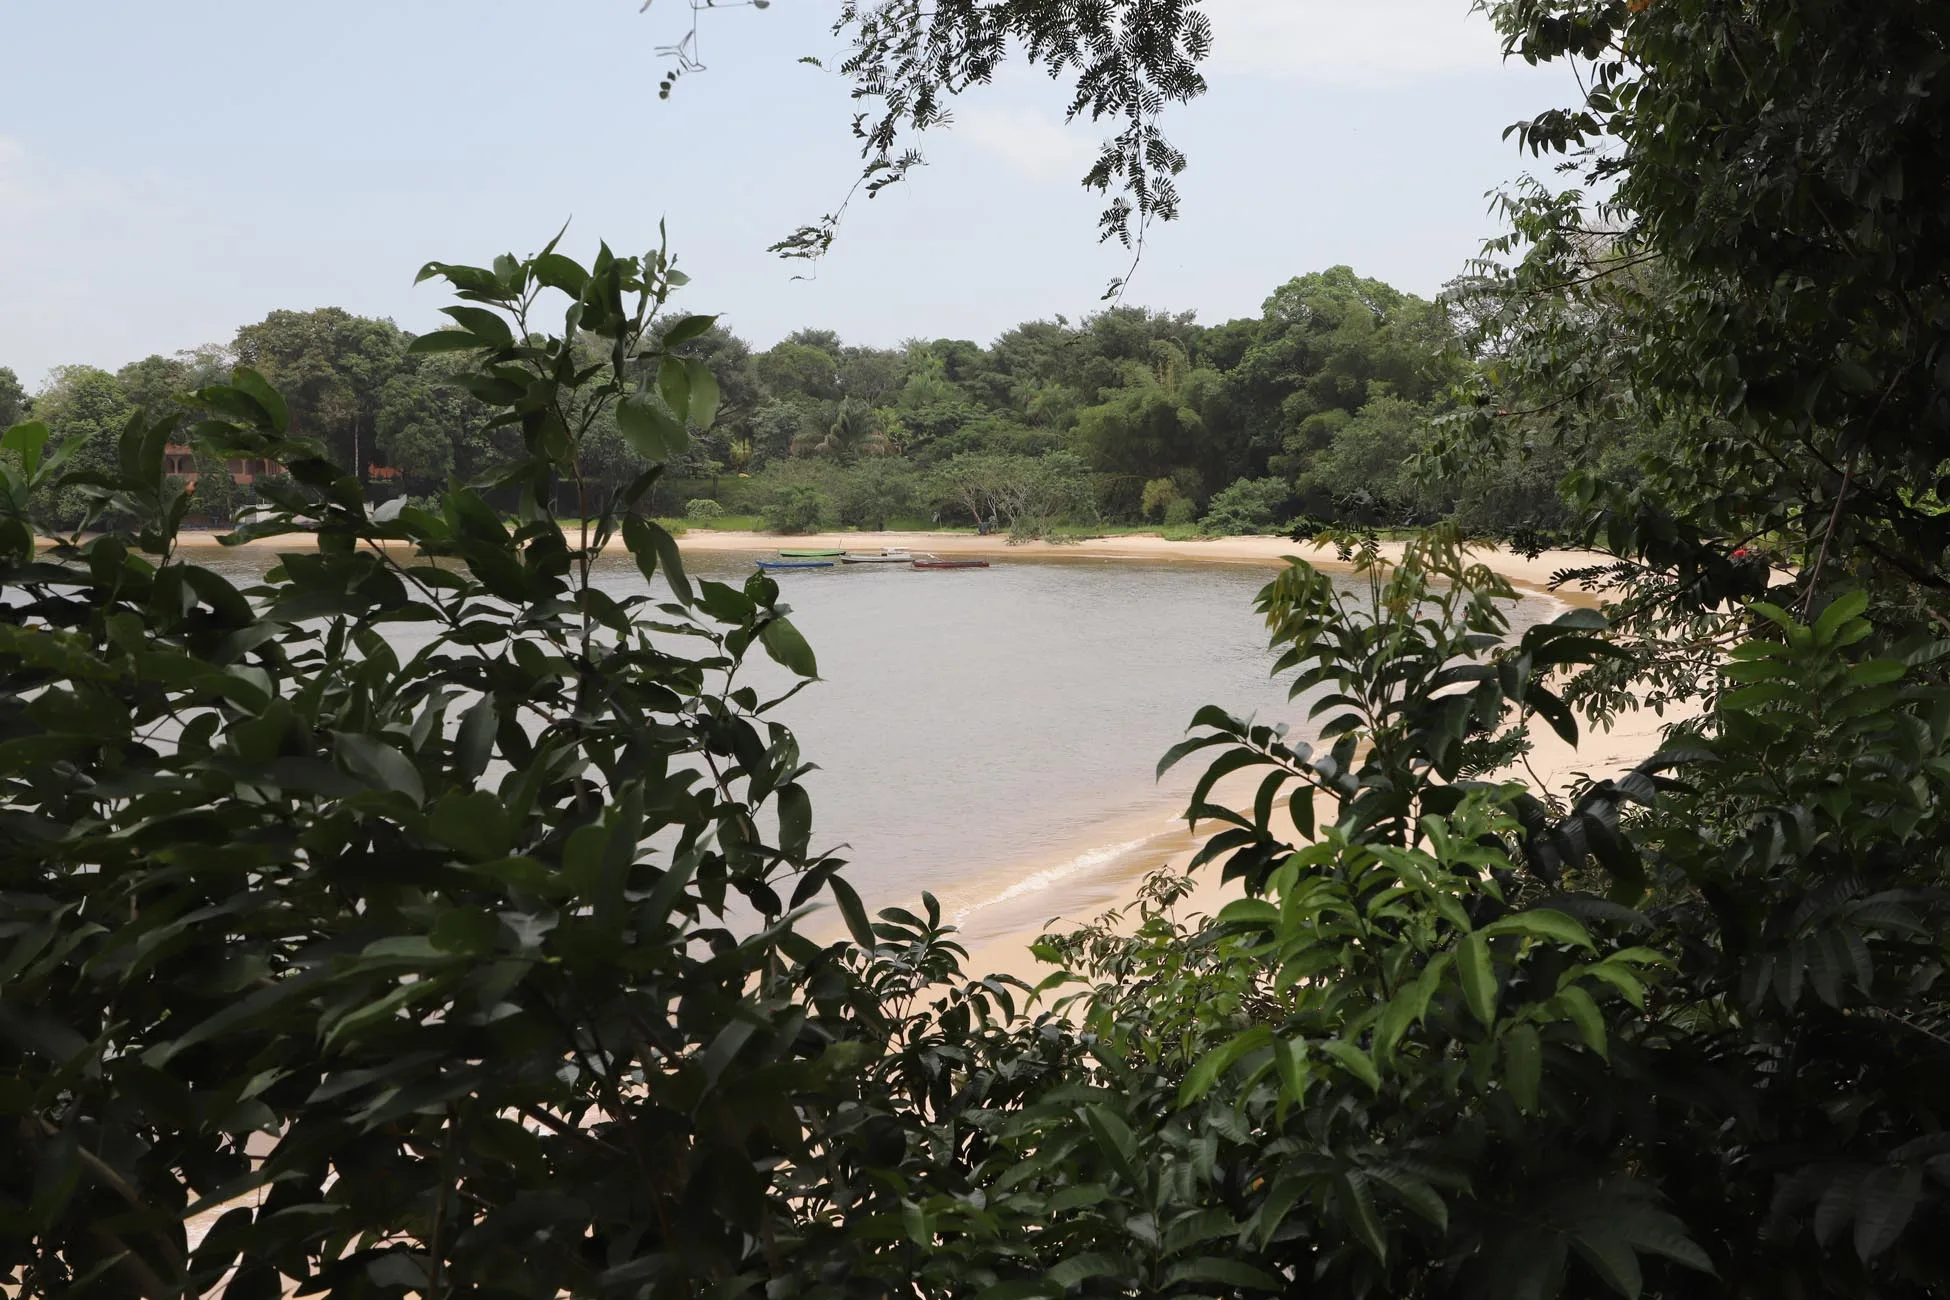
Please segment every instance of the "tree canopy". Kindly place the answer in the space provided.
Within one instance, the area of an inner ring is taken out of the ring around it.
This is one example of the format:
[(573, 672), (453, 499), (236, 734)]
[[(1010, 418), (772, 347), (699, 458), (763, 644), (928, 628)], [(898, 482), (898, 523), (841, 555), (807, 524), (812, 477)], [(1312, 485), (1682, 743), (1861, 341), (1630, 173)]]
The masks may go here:
[[(1296, 508), (1319, 520), (1397, 527), (1456, 514), (1487, 536), (1560, 521), (1554, 476), (1458, 473), (1445, 482), (1375, 494), (1356, 472), (1406, 481), (1449, 403), (1444, 385), (1458, 367), (1458, 337), (1448, 309), (1339, 267), (1293, 279), (1270, 294), (1259, 316), (1204, 326), (1191, 314), (1113, 307), (1082, 319), (1025, 322), (990, 342), (912, 339), (895, 348), (848, 343), (831, 330), (804, 328), (766, 348), (755, 348), (722, 323), (676, 346), (682, 356), (712, 366), (722, 398), (713, 427), (699, 430), (651, 490), (650, 507), (675, 516), (693, 500), (711, 500), (732, 517), (770, 516), (784, 491), (804, 527), (896, 519), (924, 523), (968, 518), (934, 470), (957, 457), (1018, 458), (1026, 465), (1059, 450), (1077, 456), (1090, 490), (1057, 494), (1069, 504), (1055, 523), (1135, 523), (1145, 518), (1144, 485), (1170, 478), (1184, 502), (1174, 526), (1194, 523), (1214, 496), (1235, 483), (1280, 478), (1279, 509), (1229, 516), (1225, 527), (1283, 528)], [(435, 496), (449, 481), (476, 482), (513, 449), (450, 356), (413, 352), (412, 337), (388, 321), (327, 309), (275, 312), (238, 330), (231, 343), (131, 362), (111, 377), (121, 402), (159, 412), (177, 392), (210, 384), (232, 362), (249, 364), (289, 392), (294, 423), (382, 495)], [(606, 415), (583, 450), (585, 468), (612, 486), (634, 479), (650, 465)], [(113, 455), (114, 422), (70, 420), (63, 401), (54, 400), (47, 419), (56, 437), (88, 436), (97, 458)], [(1336, 432), (1372, 405), (1392, 433), (1379, 444), (1358, 428), (1368, 450), (1358, 469)], [(255, 489), (239, 487), (217, 514), (249, 504)], [(218, 506), (213, 477), (197, 514)]]

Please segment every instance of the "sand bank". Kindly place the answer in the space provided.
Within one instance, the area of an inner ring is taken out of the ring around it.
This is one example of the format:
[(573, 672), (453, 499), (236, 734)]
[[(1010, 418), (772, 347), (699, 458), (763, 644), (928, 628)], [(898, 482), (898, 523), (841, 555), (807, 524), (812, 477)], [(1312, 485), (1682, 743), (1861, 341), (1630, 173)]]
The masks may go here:
[[(1347, 570), (1330, 547), (1272, 536), (1243, 536), (1169, 540), (1154, 534), (1096, 537), (1074, 542), (1030, 542), (1011, 544), (1006, 537), (934, 532), (829, 533), (791, 537), (755, 532), (693, 530), (678, 538), (681, 550), (704, 552), (747, 552), (794, 548), (906, 549), (911, 551), (996, 558), (1049, 559), (1120, 559), (1159, 562), (1182, 561), (1277, 566), (1295, 554), (1328, 570)], [(1480, 552), (1490, 567), (1515, 585), (1534, 591), (1547, 590), (1555, 573), (1602, 562), (1610, 557), (1582, 551), (1547, 550), (1532, 558), (1487, 545)], [(1380, 543), (1384, 558), (1398, 560), (1407, 543), (1394, 541)], [(1571, 603), (1580, 603), (1581, 592), (1556, 593)]]
[[(1054, 916), (1009, 933), (977, 933), (970, 927), (968, 972), (1012, 974), (1033, 984), (1051, 972), (1028, 952), (1028, 945), (1050, 928), (1074, 928), (1095, 918), (1108, 908), (1131, 909), (1144, 876), (1163, 867), (1182, 871), (1205, 839), (1222, 827), (1206, 822), (1194, 830), (1180, 823), (1178, 833), (1151, 841), (1152, 852), (1127, 857), (1111, 887), (1090, 898), (1091, 906), (1054, 909)], [(1501, 779), (1518, 781), (1563, 798), (1582, 775), (1597, 779), (1620, 775), (1657, 750), (1668, 726), (1693, 713), (1668, 710), (1664, 717), (1642, 710), (1621, 716), (1609, 731), (1586, 732), (1574, 748), (1538, 720), (1530, 727), (1533, 749), (1527, 760), (1495, 775)], [(1243, 895), (1238, 883), (1221, 884), (1222, 860), (1202, 866), (1194, 891), (1177, 906), (1180, 919), (1214, 915), (1226, 902)], [(1264, 769), (1250, 769), (1219, 783), (1215, 803), (1244, 810)], [(1298, 838), (1283, 812), (1275, 817), (1275, 832), (1291, 842)], [(1316, 813), (1329, 814), (1330, 805), (1323, 800)]]
[[(1244, 536), (1169, 540), (1154, 534), (1096, 537), (1073, 542), (1029, 542), (1013, 544), (1004, 536), (935, 532), (839, 532), (797, 536), (748, 531), (717, 531), (693, 529), (678, 537), (680, 549), (689, 552), (768, 552), (786, 548), (900, 549), (938, 554), (1038, 560), (1093, 559), (1241, 564), (1276, 567), (1295, 554), (1328, 570), (1346, 570), (1329, 547), (1270, 536)], [(1554, 575), (1561, 571), (1602, 562), (1609, 557), (1583, 551), (1547, 550), (1532, 558), (1486, 545), (1480, 555), (1490, 567), (1520, 588), (1547, 591)], [(305, 547), (302, 534), (244, 542), (242, 549), (273, 552)], [(220, 547), (218, 531), (185, 531), (178, 544), (191, 549)], [(1405, 542), (1381, 542), (1381, 553), (1390, 560), (1400, 558)], [(1572, 590), (1555, 593), (1570, 603), (1588, 603), (1585, 594)]]

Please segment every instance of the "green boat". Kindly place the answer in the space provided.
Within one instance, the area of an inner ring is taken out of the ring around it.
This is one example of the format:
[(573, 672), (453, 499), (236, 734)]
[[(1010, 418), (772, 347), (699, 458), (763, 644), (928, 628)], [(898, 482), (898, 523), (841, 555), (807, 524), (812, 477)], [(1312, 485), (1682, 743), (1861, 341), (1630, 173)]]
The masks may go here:
[(835, 548), (831, 549), (782, 549), (777, 553), (783, 558), (791, 559), (804, 558), (825, 558), (838, 557), (845, 554), (844, 549)]

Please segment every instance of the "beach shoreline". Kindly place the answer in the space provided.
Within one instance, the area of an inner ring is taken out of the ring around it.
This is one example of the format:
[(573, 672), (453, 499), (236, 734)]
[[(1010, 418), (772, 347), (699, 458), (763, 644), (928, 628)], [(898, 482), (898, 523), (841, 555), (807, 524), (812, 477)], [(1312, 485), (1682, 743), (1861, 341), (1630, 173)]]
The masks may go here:
[[(1160, 534), (1134, 534), (1061, 541), (1011, 542), (1005, 535), (923, 531), (841, 532), (789, 535), (751, 531), (691, 529), (676, 537), (680, 551), (699, 553), (751, 553), (793, 549), (849, 549), (862, 552), (892, 550), (994, 559), (1057, 560), (1114, 560), (1227, 564), (1276, 568), (1296, 556), (1329, 572), (1347, 572), (1353, 567), (1322, 542), (1296, 542), (1284, 536), (1256, 535), (1167, 539)], [(1596, 597), (1576, 588), (1554, 589), (1551, 582), (1561, 572), (1607, 562), (1612, 558), (1595, 552), (1551, 548), (1529, 557), (1487, 543), (1472, 548), (1479, 559), (1521, 591), (1546, 594), (1571, 605), (1596, 605)], [(220, 530), (187, 530), (178, 535), (179, 546), (192, 549), (290, 550), (303, 534), (258, 539), (224, 548)], [(1378, 543), (1383, 558), (1397, 561), (1408, 543), (1393, 539)]]
[[(996, 897), (950, 910), (968, 914), (996, 907), (1000, 914), (963, 917), (968, 971), (1015, 975), (1032, 982), (1049, 972), (1030, 955), (1029, 946), (1055, 922), (1069, 927), (1084, 924), (1106, 911), (1130, 908), (1145, 877), (1162, 868), (1182, 869), (1216, 826), (1161, 825), (1152, 819), (1145, 828), (1130, 817), (1107, 817), (1094, 844), (1057, 859), (1021, 861), (995, 877), (1001, 888)], [(1275, 536), (1238, 536), (1171, 541), (1155, 534), (1096, 537), (1070, 542), (1011, 542), (1004, 536), (930, 532), (833, 532), (789, 537), (759, 532), (692, 530), (677, 538), (680, 550), (696, 554), (751, 554), (789, 548), (883, 549), (1028, 562), (1121, 562), (1243, 565), (1274, 569), (1296, 556), (1329, 572), (1348, 572), (1353, 567), (1325, 545)], [(1548, 727), (1533, 719), (1529, 761), (1498, 775), (1532, 782), (1562, 796), (1580, 775), (1617, 775), (1653, 753), (1675, 716), (1638, 711), (1621, 716), (1609, 730), (1584, 735), (1581, 747), (1569, 746)], [(1572, 606), (1595, 606), (1599, 599), (1589, 591), (1554, 588), (1556, 574), (1604, 562), (1608, 557), (1589, 552), (1551, 549), (1529, 557), (1488, 545), (1474, 549), (1478, 558), (1524, 596)], [(1212, 914), (1237, 892), (1218, 883), (1222, 867), (1216, 863), (1202, 870), (1198, 886), (1179, 907), (1180, 916)], [(1216, 803), (1243, 807), (1251, 802), (1250, 779), (1242, 775), (1216, 789)], [(289, 551), (301, 537), (287, 536), (244, 543), (250, 551)], [(222, 546), (216, 533), (185, 533), (183, 545), (197, 550)], [(1398, 561), (1407, 543), (1389, 540), (1379, 544), (1384, 559)], [(1102, 862), (1078, 864), (1098, 854)]]
[[(1283, 536), (1251, 535), (1169, 540), (1156, 533), (1085, 538), (1074, 541), (1035, 541), (1012, 543), (1006, 536), (932, 532), (833, 532), (790, 537), (756, 532), (691, 530), (677, 538), (680, 549), (703, 552), (742, 552), (797, 548), (848, 548), (858, 550), (902, 550), (959, 556), (1045, 560), (1086, 559), (1208, 563), (1278, 567), (1295, 555), (1327, 571), (1344, 572), (1353, 568), (1324, 543), (1295, 541)], [(1485, 544), (1475, 549), (1489, 567), (1521, 590), (1545, 593), (1571, 604), (1595, 603), (1585, 592), (1551, 590), (1552, 579), (1562, 571), (1605, 562), (1610, 558), (1596, 553), (1571, 550), (1545, 550), (1532, 558)], [(1408, 543), (1401, 541), (1380, 542), (1382, 557), (1397, 561)]]
[[(1155, 852), (1127, 860), (1108, 888), (1101, 879), (1090, 906), (1053, 907), (1041, 923), (1026, 923), (1008, 932), (964, 936), (969, 956), (963, 967), (969, 975), (1011, 975), (1034, 985), (1053, 971), (1032, 955), (1029, 946), (1050, 929), (1076, 929), (1113, 910), (1124, 914), (1124, 929), (1129, 929), (1144, 878), (1162, 869), (1184, 872), (1198, 849), (1224, 826), (1209, 821), (1192, 830), (1180, 819), (1177, 834), (1157, 838)], [(1578, 746), (1567, 743), (1538, 718), (1530, 723), (1531, 752), (1525, 759), (1492, 775), (1491, 780), (1518, 781), (1564, 800), (1582, 778), (1618, 777), (1659, 749), (1666, 728), (1695, 712), (1669, 710), (1663, 715), (1640, 709), (1620, 716), (1608, 730), (1582, 730)], [(1243, 893), (1238, 882), (1222, 882), (1223, 858), (1200, 867), (1194, 888), (1173, 910), (1182, 921), (1213, 914)], [(1209, 800), (1220, 806), (1243, 810), (1251, 806), (1255, 784), (1264, 771), (1249, 769), (1219, 782)], [(1295, 844), (1300, 838), (1283, 811), (1277, 811), (1273, 826), (1275, 833)], [(1317, 806), (1317, 815), (1327, 814), (1331, 806), (1323, 799)]]

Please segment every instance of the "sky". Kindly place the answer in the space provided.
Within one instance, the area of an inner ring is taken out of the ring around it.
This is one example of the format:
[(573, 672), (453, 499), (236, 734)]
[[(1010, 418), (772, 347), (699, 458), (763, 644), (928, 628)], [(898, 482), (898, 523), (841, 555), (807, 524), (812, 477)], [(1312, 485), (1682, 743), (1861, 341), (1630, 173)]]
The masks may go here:
[[(1020, 65), (958, 103), (953, 127), (924, 141), (929, 165), (848, 213), (834, 251), (814, 269), (767, 254), (766, 245), (836, 206), (859, 170), (847, 81), (799, 59), (837, 54), (832, 0), (786, 0), (704, 13), (701, 70), (658, 99), (663, 47), (690, 25), (680, 0), (459, 0), (0, 0), (0, 43), (8, 67), (0, 107), (0, 360), (33, 389), (60, 363), (105, 366), (220, 341), (272, 309), (335, 306), (427, 330), (448, 298), (412, 277), (425, 261), (478, 262), (539, 248), (568, 220), (563, 249), (585, 260), (600, 239), (625, 252), (655, 245), (660, 221), (691, 282), (685, 310), (716, 313), (761, 348), (804, 325), (835, 329), (849, 342), (889, 345), (914, 336), (988, 340), (1022, 320), (1089, 314), (1129, 255), (1095, 240), (1101, 197), (1078, 187), (1103, 132), (1063, 121), (1064, 87)], [(1508, 124), (1570, 99), (1566, 73), (1502, 61), (1497, 36), (1465, 0), (1205, 0), (1216, 31), (1207, 96), (1168, 115), (1166, 133), (1190, 155), (1180, 221), (1156, 228), (1124, 301), (1219, 321), (1250, 314), (1287, 278), (1342, 263), (1423, 296), (1437, 292), (1498, 228), (1485, 195), (1539, 166), (1501, 136)]]

